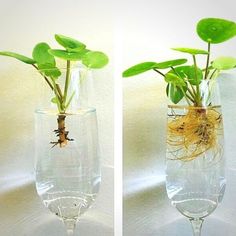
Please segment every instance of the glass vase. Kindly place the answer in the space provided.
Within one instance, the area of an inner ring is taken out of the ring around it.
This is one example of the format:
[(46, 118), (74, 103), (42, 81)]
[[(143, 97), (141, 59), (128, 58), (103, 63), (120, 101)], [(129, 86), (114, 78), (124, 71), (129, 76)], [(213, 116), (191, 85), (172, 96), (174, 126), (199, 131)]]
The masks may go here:
[(35, 157), (36, 155), (35, 169), (36, 189), (44, 204), (51, 212), (63, 220), (67, 229), (68, 235), (72, 235), (76, 224), (79, 218), (93, 203), (98, 193), (101, 180), (100, 167), (100, 163), (98, 145), (97, 122), (95, 109), (81, 109), (73, 112), (61, 114), (53, 110), (36, 110), (35, 117), (36, 130), (35, 135)]
[(66, 103), (70, 102), (65, 110), (74, 110), (82, 108), (95, 107), (95, 93), (93, 81), (93, 75), (91, 70), (84, 66), (77, 63), (72, 65), (69, 71), (64, 67), (59, 68), (61, 74), (54, 82), (51, 78), (47, 78), (51, 84), (51, 88), (49, 85), (43, 76), (43, 75), (49, 73), (50, 69), (38, 71), (33, 73), (32, 76), (34, 76), (37, 81), (35, 89), (40, 90), (38, 93), (38, 104), (37, 108), (42, 110), (51, 109), (58, 109), (57, 103), (54, 100), (56, 96), (57, 90), (55, 93), (55, 87), (60, 87), (60, 92), (62, 96), (64, 96), (65, 82), (68, 72), (68, 84), (67, 99)]
[(167, 138), (166, 161), (166, 187), (168, 196), (172, 203), (177, 209), (180, 212), (190, 220), (193, 230), (193, 235), (197, 236), (201, 235), (201, 229), (204, 218), (211, 214), (222, 200), (226, 186), (223, 127), (222, 115), (220, 103), (220, 98), (218, 86), (216, 80), (210, 81), (202, 81), (200, 88), (201, 100), (201, 106), (188, 105), (183, 102), (179, 105), (170, 104), (168, 107), (167, 122)]

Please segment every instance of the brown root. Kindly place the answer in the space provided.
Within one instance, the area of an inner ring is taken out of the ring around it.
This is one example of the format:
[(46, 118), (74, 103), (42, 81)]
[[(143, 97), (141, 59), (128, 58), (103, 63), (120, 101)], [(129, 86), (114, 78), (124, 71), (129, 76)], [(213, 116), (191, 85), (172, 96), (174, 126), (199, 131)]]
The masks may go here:
[(66, 146), (68, 143), (68, 141), (73, 141), (73, 139), (68, 138), (69, 131), (66, 131), (65, 125), (65, 121), (66, 115), (58, 115), (57, 121), (58, 125), (58, 129), (54, 130), (55, 133), (57, 137), (59, 137), (58, 141), (54, 142), (52, 142), (50, 143), (54, 145), (51, 147), (57, 146), (55, 145), (59, 145), (61, 148)]
[(169, 151), (172, 155), (174, 160), (190, 161), (200, 156), (208, 150), (212, 150), (215, 156), (220, 152), (219, 147), (218, 137), (220, 134), (219, 130), (222, 130), (222, 116), (216, 109), (212, 108), (200, 108), (198, 109), (189, 109), (185, 115), (176, 115), (173, 111), (168, 124), (168, 133), (167, 142)]

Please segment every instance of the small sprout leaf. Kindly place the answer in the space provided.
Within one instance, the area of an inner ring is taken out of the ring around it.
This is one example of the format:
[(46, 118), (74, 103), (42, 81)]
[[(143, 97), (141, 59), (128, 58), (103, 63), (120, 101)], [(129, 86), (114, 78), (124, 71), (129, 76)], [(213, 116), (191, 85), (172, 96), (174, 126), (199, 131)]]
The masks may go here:
[(35, 64), (36, 62), (36, 61), (30, 58), (23, 55), (12, 52), (4, 51), (2, 52), (0, 52), (0, 55), (5, 56), (11, 57), (16, 59), (27, 64)]
[(221, 43), (230, 39), (236, 35), (236, 26), (235, 22), (223, 19), (215, 18), (205, 18), (201, 20), (200, 20), (197, 25), (197, 32), (199, 36), (203, 41), (212, 43), (213, 44)]
[(98, 51), (89, 51), (91, 52), (87, 52), (82, 58), (82, 63), (86, 66), (93, 69), (98, 69), (103, 67), (108, 64), (109, 60), (107, 56), (103, 53)]
[(227, 70), (232, 69), (236, 67), (236, 58), (230, 57), (220, 57), (216, 59), (212, 62), (212, 67), (219, 70)]
[(51, 102), (57, 104), (58, 102), (58, 101), (57, 97), (53, 97), (51, 100)]

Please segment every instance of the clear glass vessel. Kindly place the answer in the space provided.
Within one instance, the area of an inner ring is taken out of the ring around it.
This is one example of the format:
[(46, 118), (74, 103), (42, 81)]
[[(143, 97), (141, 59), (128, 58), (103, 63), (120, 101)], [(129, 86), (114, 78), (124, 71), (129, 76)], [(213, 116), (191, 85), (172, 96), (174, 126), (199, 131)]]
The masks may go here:
[(168, 196), (174, 206), (185, 216), (191, 221), (193, 231), (195, 236), (201, 235), (201, 229), (204, 218), (211, 214), (222, 200), (225, 190), (226, 183), (225, 174), (225, 168), (224, 145), (222, 117), (221, 109), (219, 101), (219, 94), (215, 94), (217, 90), (212, 90), (206, 91), (206, 88), (201, 95), (206, 97), (201, 107), (182, 105), (168, 105), (167, 136), (166, 167), (166, 188)]
[(68, 235), (72, 235), (76, 224), (79, 218), (93, 203), (98, 193), (101, 180), (98, 142), (96, 109), (81, 109), (74, 112), (69, 112), (62, 115), (57, 112), (49, 110), (45, 111), (40, 110), (36, 111), (35, 116), (36, 131), (35, 136), (35, 149), (36, 161), (35, 167), (36, 189), (44, 204), (51, 212), (63, 220), (67, 229)]
[[(95, 92), (93, 82), (93, 75), (91, 70), (84, 66), (78, 63), (72, 65), (69, 71), (65, 67), (59, 67), (61, 74), (55, 81), (55, 87), (59, 86), (62, 94), (64, 96), (65, 81), (68, 73), (69, 80), (66, 103), (70, 102), (65, 110), (75, 110), (81, 108), (94, 107), (95, 99)], [(55, 89), (50, 88), (40, 72), (38, 71), (36, 72), (34, 71), (32, 76), (36, 77), (37, 83), (37, 87), (34, 89), (40, 89), (38, 100), (38, 108), (43, 110), (48, 109), (57, 109), (57, 105), (56, 102), (53, 102), (53, 98), (56, 96)], [(40, 70), (45, 73), (51, 71), (50, 69)], [(48, 78), (53, 86), (52, 79)]]

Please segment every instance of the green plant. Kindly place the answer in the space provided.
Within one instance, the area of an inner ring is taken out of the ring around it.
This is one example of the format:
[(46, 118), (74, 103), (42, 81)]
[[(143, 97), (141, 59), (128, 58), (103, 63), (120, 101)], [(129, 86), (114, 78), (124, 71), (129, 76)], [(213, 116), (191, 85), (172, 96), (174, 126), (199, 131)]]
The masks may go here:
[[(166, 91), (167, 95), (174, 104), (177, 104), (184, 98), (188, 105), (186, 106), (168, 106), (171, 110), (168, 120), (168, 135), (167, 139), (168, 149), (172, 155), (174, 160), (189, 161), (193, 160), (209, 150), (213, 150), (215, 157), (220, 156), (221, 147), (218, 141), (218, 137), (222, 128), (222, 117), (216, 106), (220, 104), (212, 104), (211, 97), (213, 84), (217, 76), (221, 70), (228, 70), (236, 67), (236, 58), (230, 57), (221, 57), (211, 60), (211, 45), (222, 43), (236, 36), (236, 23), (228, 20), (215, 18), (207, 18), (199, 21), (196, 28), (198, 36), (207, 43), (207, 50), (181, 47), (172, 49), (179, 52), (191, 55), (193, 63), (186, 66), (187, 59), (180, 59), (167, 61), (159, 63), (153, 62), (144, 62), (133, 66), (123, 72), (123, 77), (127, 77), (134, 76), (147, 71), (153, 70), (161, 75), (167, 84)], [(206, 61), (205, 65), (202, 69), (198, 65), (197, 60), (197, 56), (206, 56)], [(185, 115), (182, 114), (184, 109), (188, 110)], [(181, 110), (181, 113), (176, 112), (175, 108)]]
[[(59, 112), (58, 119), (58, 128), (54, 131), (59, 138), (57, 142), (50, 142), (54, 145), (60, 144), (60, 147), (66, 146), (67, 141), (73, 141), (67, 137), (69, 132), (65, 130), (65, 124), (66, 112), (72, 100), (75, 93), (73, 92), (69, 96), (68, 91), (70, 80), (71, 66), (72, 62), (80, 61), (85, 67), (92, 69), (96, 69), (103, 68), (109, 61), (107, 56), (102, 52), (94, 51), (87, 49), (85, 44), (78, 41), (78, 40), (62, 35), (56, 34), (54, 39), (65, 49), (51, 49), (47, 43), (43, 42), (37, 44), (34, 48), (32, 54), (32, 58), (27, 57), (13, 52), (4, 51), (0, 52), (0, 55), (5, 56), (12, 57), (24, 63), (28, 64), (32, 66), (39, 72), (55, 95), (50, 101), (56, 104)], [(63, 87), (59, 85), (58, 78), (62, 75), (62, 71), (57, 66), (56, 58), (64, 60), (66, 64), (66, 74)]]
[[(153, 70), (162, 76), (167, 84), (167, 94), (171, 101), (175, 104), (179, 103), (184, 97), (188, 105), (199, 107), (209, 105), (202, 100), (206, 97), (200, 92), (200, 88), (202, 81), (206, 80), (211, 81), (215, 79), (221, 70), (228, 70), (236, 67), (236, 58), (230, 57), (221, 57), (211, 60), (211, 45), (222, 43), (232, 38), (236, 35), (236, 23), (228, 20), (215, 18), (206, 18), (199, 21), (196, 28), (197, 33), (201, 39), (207, 43), (207, 50), (190, 48), (171, 48), (174, 50), (182, 53), (186, 53), (191, 55), (194, 64), (184, 65), (187, 61), (187, 59), (180, 59), (162, 62), (161, 63), (151, 62), (144, 62), (131, 67), (123, 72), (123, 77), (129, 77), (151, 70)], [(199, 67), (197, 61), (197, 56), (201, 56), (206, 56), (206, 65), (202, 68)], [(167, 72), (163, 72), (164, 68), (168, 70)]]

